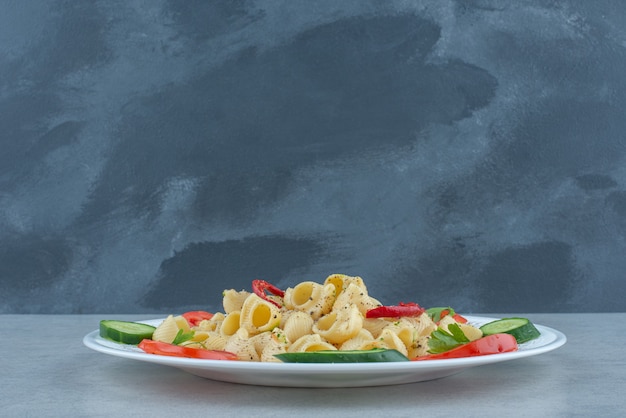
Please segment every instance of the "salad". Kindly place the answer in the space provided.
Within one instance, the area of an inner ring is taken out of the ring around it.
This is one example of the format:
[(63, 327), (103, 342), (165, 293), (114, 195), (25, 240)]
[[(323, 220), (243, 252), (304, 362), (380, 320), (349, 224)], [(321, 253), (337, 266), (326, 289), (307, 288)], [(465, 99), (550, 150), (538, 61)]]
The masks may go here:
[(370, 295), (362, 277), (339, 274), (329, 275), (322, 283), (305, 281), (283, 290), (264, 280), (253, 280), (250, 290), (227, 289), (223, 293), (223, 312), (190, 311), (178, 315), (170, 314), (157, 326), (135, 322), (112, 320), (100, 320), (99, 333), (101, 337), (123, 344), (131, 344), (150, 354), (213, 360), (312, 363), (330, 363), (424, 361), (488, 355), (516, 351), (521, 344), (539, 337), (540, 333), (529, 319), (520, 317), (499, 319), (478, 327), (469, 323), (467, 319), (450, 307), (432, 307), (427, 309), (414, 302), (401, 302), (395, 305), (384, 305)]

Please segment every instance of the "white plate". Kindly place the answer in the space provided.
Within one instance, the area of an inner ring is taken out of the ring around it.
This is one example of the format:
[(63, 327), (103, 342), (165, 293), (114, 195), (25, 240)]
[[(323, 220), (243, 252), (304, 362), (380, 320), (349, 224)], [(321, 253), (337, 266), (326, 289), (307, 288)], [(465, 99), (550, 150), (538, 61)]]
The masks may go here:
[[(195, 359), (163, 356), (144, 353), (135, 346), (120, 344), (101, 338), (97, 329), (84, 337), (83, 341), (86, 346), (96, 351), (114, 356), (175, 367), (201, 377), (220, 381), (244, 384), (267, 386), (298, 387), (354, 387), (377, 386), (411, 383), (436, 379), (452, 375), (471, 367), (523, 358), (549, 352), (565, 344), (566, 338), (564, 334), (556, 330), (540, 325), (535, 325), (541, 334), (539, 338), (520, 345), (519, 350), (515, 352), (464, 358), (410, 362), (359, 363), (343, 364), (313, 364), (245, 362)], [(471, 324), (479, 326), (497, 318), (466, 316)], [(157, 326), (162, 319), (141, 322)]]

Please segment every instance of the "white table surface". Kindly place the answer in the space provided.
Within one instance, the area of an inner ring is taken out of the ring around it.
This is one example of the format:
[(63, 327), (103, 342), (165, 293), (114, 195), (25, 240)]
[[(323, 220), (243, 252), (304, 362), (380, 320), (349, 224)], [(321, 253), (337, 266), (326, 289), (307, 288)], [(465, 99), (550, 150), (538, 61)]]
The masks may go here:
[[(557, 329), (567, 335), (568, 343), (552, 352), (518, 360), (473, 368), (443, 379), (412, 384), (381, 387), (324, 389), (260, 387), (219, 382), (200, 378), (174, 368), (110, 356), (90, 350), (82, 344), (82, 337), (97, 328), (100, 319), (140, 320), (156, 317), (132, 315), (0, 315), (0, 417), (90, 417), (161, 416), (184, 417), (257, 417), (261, 416), (330, 417), (494, 417), (524, 416), (533, 417), (609, 417), (626, 416), (626, 313), (591, 314), (522, 314), (536, 323)], [(490, 317), (505, 316), (500, 314), (486, 314)]]

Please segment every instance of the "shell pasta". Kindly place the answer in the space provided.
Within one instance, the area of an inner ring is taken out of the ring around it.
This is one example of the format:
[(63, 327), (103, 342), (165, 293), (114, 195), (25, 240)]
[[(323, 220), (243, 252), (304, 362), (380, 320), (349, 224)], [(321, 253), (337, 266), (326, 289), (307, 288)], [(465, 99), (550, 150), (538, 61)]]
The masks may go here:
[(176, 341), (180, 345), (232, 352), (242, 361), (280, 362), (274, 355), (279, 353), (330, 350), (367, 350), (375, 348), (395, 349), (409, 358), (427, 354), (429, 336), (438, 326), (426, 312), (410, 317), (388, 317), (366, 318), (367, 311), (383, 306), (380, 302), (368, 294), (368, 290), (362, 278), (340, 274), (332, 274), (321, 283), (304, 281), (282, 291), (266, 282), (262, 282), (253, 292), (230, 289), (223, 292), (223, 301), (224, 312), (218, 312), (194, 325), (187, 324), (182, 316), (168, 316), (155, 330), (154, 339), (170, 343)]

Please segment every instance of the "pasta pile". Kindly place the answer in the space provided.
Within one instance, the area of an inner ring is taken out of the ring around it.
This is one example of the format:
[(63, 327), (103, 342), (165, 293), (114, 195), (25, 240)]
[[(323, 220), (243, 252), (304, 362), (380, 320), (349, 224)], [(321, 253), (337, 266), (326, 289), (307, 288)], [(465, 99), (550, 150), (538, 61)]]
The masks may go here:
[(249, 291), (224, 290), (223, 295), (224, 312), (215, 313), (211, 319), (202, 321), (191, 329), (184, 317), (170, 315), (158, 326), (153, 335), (154, 340), (172, 343), (180, 332), (193, 332), (193, 336), (183, 344), (192, 347), (234, 352), (241, 361), (279, 362), (273, 355), (278, 353), (327, 350), (365, 350), (375, 348), (396, 349), (410, 358), (426, 354), (428, 349), (427, 338), (438, 327), (425, 312), (417, 317), (387, 318), (365, 318), (366, 311), (382, 305), (369, 295), (365, 284), (361, 277), (333, 274), (325, 279), (323, 284), (310, 281), (305, 281), (285, 290), (283, 297), (268, 295), (268, 301)]

